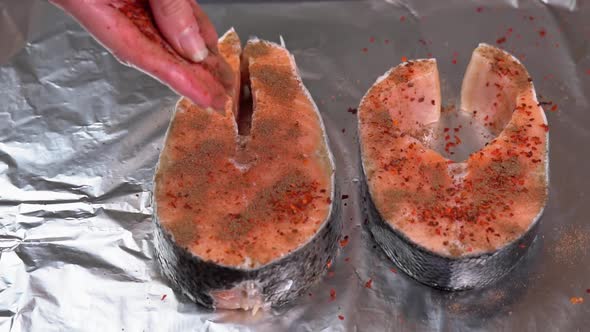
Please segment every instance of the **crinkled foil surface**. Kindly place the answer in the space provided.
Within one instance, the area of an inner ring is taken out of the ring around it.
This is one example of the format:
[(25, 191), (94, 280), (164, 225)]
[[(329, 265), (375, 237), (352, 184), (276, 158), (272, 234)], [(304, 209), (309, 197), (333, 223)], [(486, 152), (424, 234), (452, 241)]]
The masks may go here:
[[(282, 34), (296, 58), (306, 84), (322, 111), (336, 159), (342, 192), (350, 197), (342, 200), (347, 242), (322, 282), (289, 307), (255, 315), (229, 311), (210, 312), (197, 306), (169, 287), (159, 275), (153, 251), (150, 196), (154, 169), (176, 98), (165, 86), (137, 71), (121, 65), (70, 18), (46, 2), (33, 0), (0, 1), (0, 331), (420, 331), (443, 330), (588, 331), (590, 322), (590, 177), (590, 81), (590, 3), (573, 0), (403, 1), (215, 1), (204, 5), (221, 33), (233, 25), (244, 39), (251, 35), (277, 41)], [(355, 107), (375, 79), (404, 58), (437, 57), (441, 73), (444, 99), (449, 104), (456, 103), (461, 80), (471, 52), (480, 41), (503, 47), (521, 59), (531, 73), (550, 122), (550, 197), (536, 242), (520, 265), (501, 281), (487, 289), (454, 293), (431, 289), (398, 272), (375, 245), (363, 225), (358, 167), (356, 115), (347, 110)]]

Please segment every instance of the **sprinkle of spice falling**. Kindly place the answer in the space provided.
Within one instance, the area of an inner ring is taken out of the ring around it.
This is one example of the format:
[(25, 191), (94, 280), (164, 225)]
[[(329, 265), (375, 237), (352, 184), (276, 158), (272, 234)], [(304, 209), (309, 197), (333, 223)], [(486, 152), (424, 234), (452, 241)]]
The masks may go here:
[(581, 297), (571, 297), (570, 300), (571, 303), (574, 304), (582, 304), (584, 301), (585, 300)]
[(335, 289), (331, 288), (333, 289), (330, 289), (330, 301), (334, 301), (336, 298), (336, 293)]
[(161, 301), (164, 301), (166, 299), (167, 295), (168, 294), (163, 294), (161, 298)]
[(344, 320), (344, 316), (342, 315), (338, 315), (339, 320)]
[(372, 287), (373, 280), (371, 279), (370, 279), (365, 283), (365, 287), (371, 289)]

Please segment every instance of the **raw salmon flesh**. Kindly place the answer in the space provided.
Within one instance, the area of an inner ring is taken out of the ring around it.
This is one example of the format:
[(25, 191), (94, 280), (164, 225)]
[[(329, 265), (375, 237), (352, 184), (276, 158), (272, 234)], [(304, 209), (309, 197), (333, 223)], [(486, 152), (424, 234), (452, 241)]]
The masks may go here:
[(358, 113), (363, 172), (366, 182), (367, 208), (371, 233), (390, 259), (408, 274), (419, 281), (438, 288), (454, 290), (481, 287), (498, 279), (511, 270), (527, 251), (535, 237), (538, 223), (548, 196), (548, 129), (546, 117), (537, 100), (532, 80), (523, 65), (511, 55), (492, 46), (481, 44), (473, 53), (462, 84), (461, 111), (470, 116), (473, 123), (487, 128), (496, 137), (461, 163), (449, 160), (430, 147), (428, 140), (441, 118), (441, 94), (436, 60), (431, 59), (405, 62), (389, 71), (372, 86), (361, 102)]
[[(224, 112), (202, 109), (183, 98), (178, 103), (169, 128), (156, 172), (154, 193), (155, 219), (155, 245), (162, 272), (175, 286), (195, 301), (207, 307), (231, 309), (257, 309), (280, 305), (293, 299), (318, 280), (335, 254), (341, 225), (334, 202), (335, 192), (334, 167), (322, 121), (315, 104), (301, 81), (293, 57), (283, 46), (256, 39), (249, 40), (242, 52), (239, 36), (232, 30), (219, 39), (219, 50), (235, 74), (233, 98), (227, 102)], [(238, 131), (238, 121), (243, 115), (239, 105), (240, 93), (244, 87), (249, 87), (253, 102), (253, 115), (247, 136)]]

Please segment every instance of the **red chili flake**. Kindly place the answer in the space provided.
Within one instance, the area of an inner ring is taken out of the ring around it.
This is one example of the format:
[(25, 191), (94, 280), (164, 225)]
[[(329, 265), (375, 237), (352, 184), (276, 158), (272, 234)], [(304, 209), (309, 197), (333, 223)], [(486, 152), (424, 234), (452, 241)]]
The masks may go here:
[(352, 114), (355, 115), (353, 114), (357, 114), (358, 110), (359, 109), (355, 108), (349, 107), (347, 111)]
[(453, 59), (452, 62), (453, 64), (457, 64), (457, 60), (455, 59)]
[(394, 268), (390, 268), (390, 271), (395, 274), (397, 273), (397, 270)]
[(406, 56), (402, 56), (401, 58), (401, 62), (407, 62), (408, 60)]
[(539, 125), (543, 128), (544, 128), (545, 132), (548, 132), (549, 130), (549, 129), (548, 125), (544, 124)]
[(586, 72), (587, 75), (590, 75), (590, 70), (589, 68)]
[(584, 299), (581, 297), (571, 297), (570, 300), (571, 303), (574, 304), (580, 304), (584, 302)]
[(555, 104), (551, 107), (551, 111), (553, 112), (557, 111), (558, 107), (558, 106), (559, 105)]
[(372, 279), (370, 279), (365, 283), (365, 287), (371, 289), (372, 287), (372, 281), (373, 283)]
[(349, 198), (349, 195), (343, 194), (343, 195), (340, 197), (344, 200)]
[(588, 289), (586, 289), (586, 293), (590, 294), (590, 288)]
[(164, 301), (166, 299), (167, 295), (168, 294), (163, 294), (161, 298), (161, 301)]
[(332, 260), (329, 260), (326, 264), (327, 268), (330, 269), (332, 264)]
[(444, 128), (444, 132), (448, 132), (450, 129), (451, 128)]
[(483, 7), (477, 7), (476, 10), (476, 12), (481, 13), (483, 11)]
[(526, 245), (524, 244), (519, 244), (519, 248), (522, 249), (526, 248)]
[(369, 52), (368, 51), (368, 47), (367, 49), (366, 47), (361, 50), (365, 53)]
[(347, 234), (343, 239), (339, 242), (341, 247), (345, 247), (349, 242), (349, 237)]
[(342, 315), (338, 315), (338, 317), (340, 320), (344, 320), (344, 316)]
[(384, 42), (385, 44), (389, 44), (390, 40), (389, 42), (389, 39), (385, 39)]
[(336, 293), (335, 289), (331, 288), (333, 289), (330, 289), (330, 300), (333, 301), (336, 299)]
[(531, 22), (532, 21), (535, 19), (533, 16), (529, 16), (528, 18)]
[(375, 41), (375, 37), (370, 37), (369, 40), (370, 43), (374, 43)]
[(405, 16), (401, 16), (400, 19), (401, 22), (404, 22), (406, 18)]
[(496, 41), (497, 44), (504, 44), (502, 43), (506, 42), (506, 37), (500, 37), (502, 38), (498, 38)]
[(538, 32), (540, 36), (541, 37), (545, 37), (546, 35), (546, 30), (543, 28), (538, 31)]
[(423, 97), (419, 98), (418, 101), (419, 103), (423, 102), (425, 98)]

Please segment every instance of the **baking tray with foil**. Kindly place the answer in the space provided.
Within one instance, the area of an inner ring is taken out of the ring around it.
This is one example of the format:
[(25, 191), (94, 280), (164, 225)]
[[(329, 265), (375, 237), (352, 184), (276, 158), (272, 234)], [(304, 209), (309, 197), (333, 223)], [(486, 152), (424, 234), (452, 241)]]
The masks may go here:
[[(0, 1), (0, 331), (358, 331), (505, 330), (582, 331), (590, 327), (590, 177), (585, 174), (590, 168), (590, 3), (573, 0), (515, 1), (400, 1), (210, 1), (203, 4), (220, 32), (234, 26), (243, 39), (254, 36), (276, 41), (282, 36), (295, 57), (305, 83), (321, 110), (336, 159), (344, 222), (340, 253), (324, 278), (305, 295), (289, 306), (254, 315), (239, 311), (212, 311), (201, 308), (170, 288), (160, 277), (152, 246), (151, 201), (152, 176), (177, 96), (155, 80), (120, 64), (69, 17), (43, 0)], [(550, 128), (550, 197), (542, 218), (538, 238), (523, 261), (506, 277), (486, 289), (450, 293), (426, 287), (398, 271), (375, 244), (365, 228), (360, 189), (355, 107), (376, 78), (405, 58), (436, 57), (440, 71), (445, 104), (456, 104), (463, 73), (472, 51), (480, 41), (497, 45), (516, 55), (529, 70), (548, 117)]]

